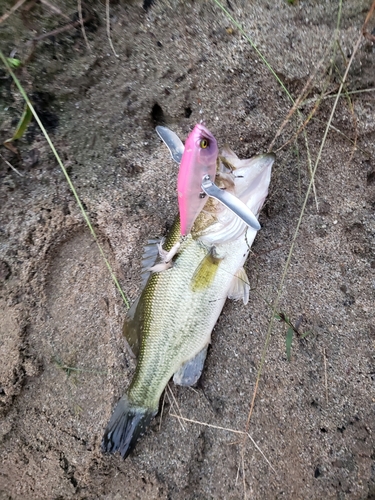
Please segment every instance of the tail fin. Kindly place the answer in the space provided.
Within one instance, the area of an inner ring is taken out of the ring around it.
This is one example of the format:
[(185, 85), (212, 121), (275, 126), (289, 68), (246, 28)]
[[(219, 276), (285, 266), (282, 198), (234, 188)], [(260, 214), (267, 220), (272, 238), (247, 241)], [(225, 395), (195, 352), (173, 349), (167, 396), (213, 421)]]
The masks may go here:
[(156, 413), (150, 409), (132, 405), (126, 396), (123, 396), (118, 403), (106, 428), (101, 445), (102, 452), (109, 452), (113, 453), (119, 451), (124, 460), (134, 448), (137, 442)]

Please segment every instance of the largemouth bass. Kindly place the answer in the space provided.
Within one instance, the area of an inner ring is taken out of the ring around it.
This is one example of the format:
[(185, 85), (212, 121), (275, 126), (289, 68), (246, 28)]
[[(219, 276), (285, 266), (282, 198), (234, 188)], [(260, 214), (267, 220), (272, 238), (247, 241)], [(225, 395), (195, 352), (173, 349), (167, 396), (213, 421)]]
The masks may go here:
[[(161, 395), (171, 376), (179, 385), (194, 385), (201, 375), (212, 330), (221, 312), (227, 297), (242, 300), (246, 305), (249, 295), (249, 282), (243, 267), (257, 231), (247, 225), (230, 210), (213, 198), (209, 198), (193, 224), (191, 231), (187, 236), (181, 236), (179, 217), (163, 242), (147, 245), (143, 260), (147, 269), (147, 280), (139, 298), (129, 311), (124, 327), (124, 333), (133, 351), (139, 355), (136, 370), (127, 392), (120, 400), (106, 428), (102, 443), (102, 450), (106, 452), (118, 451), (126, 458), (153, 417), (157, 414)], [(248, 160), (240, 160), (227, 148), (217, 160), (215, 183), (243, 201), (257, 217), (267, 195), (274, 155), (270, 154), (261, 155)]]

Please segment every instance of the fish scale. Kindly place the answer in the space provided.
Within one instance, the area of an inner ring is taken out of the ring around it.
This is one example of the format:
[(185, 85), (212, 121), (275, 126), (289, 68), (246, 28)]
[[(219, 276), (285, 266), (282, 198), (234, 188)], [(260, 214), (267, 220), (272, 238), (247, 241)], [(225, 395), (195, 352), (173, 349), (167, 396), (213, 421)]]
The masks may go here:
[[(212, 329), (222, 308), (235, 272), (243, 265), (244, 257), (242, 252), (237, 259), (227, 259), (234, 244), (229, 244), (227, 249), (222, 249), (223, 258), (219, 265), (214, 280), (210, 287), (198, 292), (192, 292), (191, 287), (193, 276), (198, 266), (209, 253), (209, 250), (188, 235), (181, 249), (181, 253), (172, 268), (162, 273), (156, 273), (150, 278), (150, 283), (141, 299), (147, 304), (144, 315), (144, 338), (148, 338), (142, 345), (135, 375), (128, 394), (130, 399), (136, 404), (142, 403), (156, 410), (162, 392), (168, 381), (181, 365), (196, 355), (209, 342)], [(243, 242), (246, 257), (247, 251), (245, 237)], [(158, 374), (156, 378), (154, 366), (158, 366)], [(174, 307), (169, 307), (172, 302)]]

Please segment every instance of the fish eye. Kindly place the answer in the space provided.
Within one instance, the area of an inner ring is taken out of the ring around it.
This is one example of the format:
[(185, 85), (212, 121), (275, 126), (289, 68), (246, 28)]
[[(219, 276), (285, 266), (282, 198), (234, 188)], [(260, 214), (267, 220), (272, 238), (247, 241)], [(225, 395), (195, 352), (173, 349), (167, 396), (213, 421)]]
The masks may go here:
[(209, 140), (205, 138), (204, 138), (202, 139), (201, 139), (200, 143), (200, 147), (203, 149), (205, 149), (209, 147)]

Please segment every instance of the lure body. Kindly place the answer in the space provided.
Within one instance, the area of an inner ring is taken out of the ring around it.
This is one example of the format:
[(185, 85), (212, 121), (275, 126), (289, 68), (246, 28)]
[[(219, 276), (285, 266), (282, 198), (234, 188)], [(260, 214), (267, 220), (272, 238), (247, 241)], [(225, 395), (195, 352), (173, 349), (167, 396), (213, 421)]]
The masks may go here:
[(202, 181), (205, 176), (209, 175), (211, 179), (215, 179), (216, 169), (217, 165), (218, 151), (217, 141), (208, 129), (203, 124), (197, 124), (189, 135), (185, 143), (185, 148), (181, 160), (177, 184), (179, 211), (180, 215), (181, 235), (185, 236), (190, 232), (195, 220), (205, 205), (208, 199), (202, 188)]

